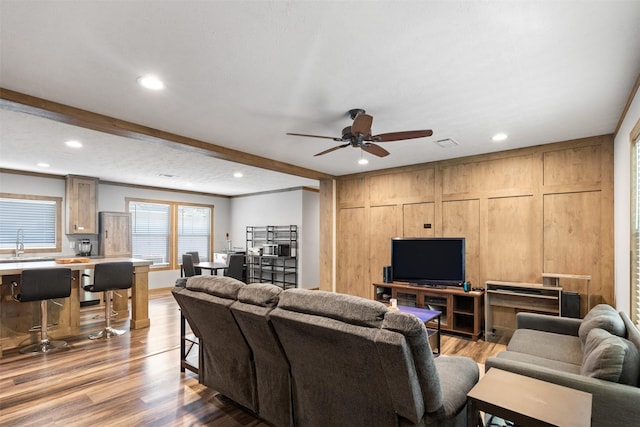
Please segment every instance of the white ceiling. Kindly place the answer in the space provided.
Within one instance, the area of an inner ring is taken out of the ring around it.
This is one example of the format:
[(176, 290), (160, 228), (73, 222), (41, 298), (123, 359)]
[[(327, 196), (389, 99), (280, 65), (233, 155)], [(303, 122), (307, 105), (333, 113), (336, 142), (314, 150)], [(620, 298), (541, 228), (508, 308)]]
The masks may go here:
[[(585, 137), (613, 133), (640, 69), (640, 1), (141, 1), (0, 1), (0, 87), (150, 127), (334, 175), (341, 175)], [(180, 148), (108, 135), (17, 112), (0, 110), (0, 168), (43, 171), (34, 165), (39, 161), (50, 163), (49, 173), (92, 175), (105, 180), (183, 189), (188, 181), (192, 190), (231, 195), (317, 184), (312, 180), (234, 164)], [(383, 143), (391, 155), (380, 159), (364, 153), (371, 163), (360, 167), (361, 150), (349, 147), (316, 158), (313, 154), (339, 144), (332, 140), (286, 136), (286, 131), (340, 137), (341, 129), (351, 123), (346, 111), (361, 107), (374, 117), (373, 133), (433, 128), (431, 138)], [(136, 85), (137, 76), (153, 72), (167, 84), (163, 92), (150, 92)], [(81, 139), (85, 146), (76, 152), (60, 145), (68, 138)], [(443, 149), (434, 142), (451, 137), (460, 145)], [(496, 132), (506, 132), (510, 139), (499, 144), (490, 140)], [(240, 180), (229, 176), (238, 169), (246, 175)], [(172, 180), (158, 174), (177, 175)]]

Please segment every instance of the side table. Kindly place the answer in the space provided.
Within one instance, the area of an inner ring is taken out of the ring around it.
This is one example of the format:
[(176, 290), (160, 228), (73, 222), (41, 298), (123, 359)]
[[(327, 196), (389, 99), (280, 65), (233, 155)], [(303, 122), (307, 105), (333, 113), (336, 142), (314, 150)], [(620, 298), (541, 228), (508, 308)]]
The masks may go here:
[(480, 410), (513, 422), (519, 427), (538, 426), (584, 427), (591, 425), (592, 395), (582, 391), (539, 380), (499, 369), (491, 368), (480, 380), (467, 395), (470, 402), (468, 421), (468, 427), (476, 427)]

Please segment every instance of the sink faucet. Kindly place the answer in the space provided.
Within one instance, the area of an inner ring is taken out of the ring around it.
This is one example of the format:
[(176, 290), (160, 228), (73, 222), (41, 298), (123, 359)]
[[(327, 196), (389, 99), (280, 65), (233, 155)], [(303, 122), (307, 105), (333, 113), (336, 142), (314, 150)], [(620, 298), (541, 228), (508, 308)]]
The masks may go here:
[(17, 231), (16, 242), (15, 257), (19, 257), (21, 255), (19, 254), (24, 254), (24, 230), (22, 229), (18, 229)]

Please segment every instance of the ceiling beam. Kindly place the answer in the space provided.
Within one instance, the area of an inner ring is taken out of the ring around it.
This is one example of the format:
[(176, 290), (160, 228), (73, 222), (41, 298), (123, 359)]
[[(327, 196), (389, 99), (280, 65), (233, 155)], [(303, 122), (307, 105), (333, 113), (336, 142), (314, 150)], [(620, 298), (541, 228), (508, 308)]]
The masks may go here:
[(332, 175), (244, 152), (226, 147), (152, 128), (51, 101), (50, 101), (0, 87), (0, 108), (29, 114), (44, 118), (110, 134), (180, 148), (219, 159), (287, 174), (313, 179), (332, 179)]

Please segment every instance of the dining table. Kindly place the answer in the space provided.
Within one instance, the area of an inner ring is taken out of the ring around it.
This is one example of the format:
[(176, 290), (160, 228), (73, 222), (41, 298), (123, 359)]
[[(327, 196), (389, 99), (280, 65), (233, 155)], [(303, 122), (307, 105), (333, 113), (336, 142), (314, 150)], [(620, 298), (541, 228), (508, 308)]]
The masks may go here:
[(217, 262), (200, 262), (198, 263), (194, 263), (194, 268), (199, 268), (202, 270), (209, 270), (212, 275), (214, 274), (218, 274), (218, 271), (221, 270), (228, 268), (228, 264), (227, 263)]

